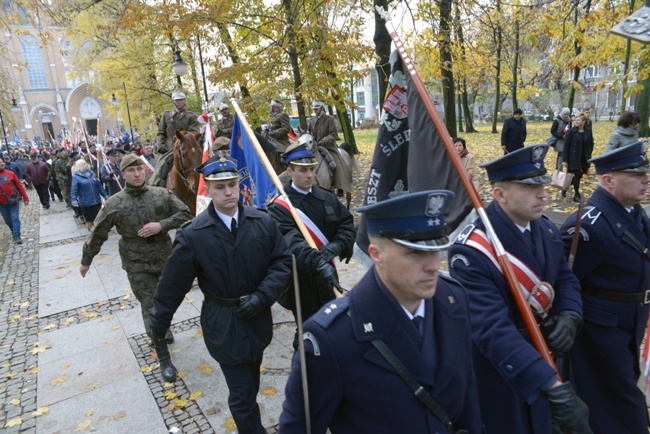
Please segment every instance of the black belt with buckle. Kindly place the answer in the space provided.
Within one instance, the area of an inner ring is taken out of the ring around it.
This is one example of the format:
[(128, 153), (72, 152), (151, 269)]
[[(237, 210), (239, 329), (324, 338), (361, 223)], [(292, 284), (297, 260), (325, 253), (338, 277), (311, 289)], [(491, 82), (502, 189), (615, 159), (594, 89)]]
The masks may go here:
[(643, 292), (633, 293), (610, 291), (589, 287), (583, 287), (581, 292), (587, 295), (612, 301), (629, 302), (635, 302), (647, 304), (650, 304), (650, 289)]
[(204, 302), (206, 303), (224, 307), (239, 307), (244, 299), (248, 297), (248, 295), (237, 298), (224, 298), (207, 295), (204, 295)]

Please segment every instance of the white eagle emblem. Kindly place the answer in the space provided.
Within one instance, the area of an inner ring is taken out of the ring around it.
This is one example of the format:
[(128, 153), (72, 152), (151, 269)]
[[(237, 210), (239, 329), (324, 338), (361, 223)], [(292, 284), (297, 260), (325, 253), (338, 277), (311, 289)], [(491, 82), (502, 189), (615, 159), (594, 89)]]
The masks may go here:
[(427, 216), (434, 217), (441, 213), (441, 208), (445, 205), (446, 196), (439, 194), (430, 194), (427, 200), (427, 207), (425, 213)]
[(532, 157), (534, 162), (543, 160), (544, 154), (544, 149), (546, 149), (542, 146), (538, 146), (533, 148), (532, 153)]

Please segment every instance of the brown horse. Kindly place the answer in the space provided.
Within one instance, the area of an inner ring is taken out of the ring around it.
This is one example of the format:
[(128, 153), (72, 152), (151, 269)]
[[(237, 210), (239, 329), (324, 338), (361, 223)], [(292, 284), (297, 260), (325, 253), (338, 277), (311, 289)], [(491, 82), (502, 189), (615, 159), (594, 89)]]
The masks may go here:
[(167, 178), (166, 187), (169, 190), (189, 207), (192, 216), (195, 216), (196, 210), (196, 200), (199, 181), (199, 173), (193, 170), (202, 164), (202, 149), (198, 142), (202, 134), (176, 130), (175, 134), (177, 139), (174, 144), (173, 153), (173, 165)]

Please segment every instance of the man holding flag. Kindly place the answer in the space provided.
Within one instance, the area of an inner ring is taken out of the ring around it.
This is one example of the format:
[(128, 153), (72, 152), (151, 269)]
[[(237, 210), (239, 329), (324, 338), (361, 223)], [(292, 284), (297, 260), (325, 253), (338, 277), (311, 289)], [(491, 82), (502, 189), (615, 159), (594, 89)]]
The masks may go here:
[[(450, 274), (465, 286), (469, 299), (471, 328), (474, 345), (473, 355), (483, 421), (487, 433), (550, 434), (552, 421), (564, 433), (590, 433), (587, 407), (576, 395), (570, 383), (559, 381), (554, 370), (534, 347), (495, 254), (494, 247), (481, 220), (477, 220), (462, 231), (449, 253)], [(515, 274), (544, 332), (548, 346), (557, 357), (571, 348), (576, 332), (582, 321), (582, 306), (578, 282), (565, 261), (559, 231), (542, 213), (547, 195), (545, 185), (551, 181), (544, 166), (544, 158), (548, 150), (547, 144), (522, 148), (480, 166), (487, 170), (494, 200), (486, 209), (487, 216), (507, 252)]]
[[(277, 198), (269, 207), (269, 212), (280, 225), (281, 230), (297, 262), (302, 314), (303, 321), (316, 313), (321, 306), (334, 299), (333, 287), (340, 288), (335, 267), (333, 263), (334, 258), (349, 259), (352, 254), (355, 232), (352, 215), (333, 193), (314, 185), (316, 160), (312, 151), (303, 144), (299, 143), (289, 147), (284, 155), (287, 166), (287, 172), (292, 181), (283, 187), (291, 203), (297, 210), (320, 250), (310, 247), (298, 229), (290, 213), (288, 205), (282, 198)], [(297, 320), (294, 292), (292, 287), (281, 294), (278, 302), (286, 308), (292, 310)], [(297, 333), (294, 342), (294, 349), (298, 346)]]

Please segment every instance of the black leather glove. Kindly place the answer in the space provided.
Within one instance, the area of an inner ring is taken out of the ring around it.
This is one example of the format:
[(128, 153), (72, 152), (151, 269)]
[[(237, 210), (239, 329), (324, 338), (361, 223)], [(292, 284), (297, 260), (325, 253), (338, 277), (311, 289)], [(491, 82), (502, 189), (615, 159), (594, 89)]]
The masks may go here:
[(549, 402), (551, 411), (552, 422), (553, 426), (559, 428), (561, 433), (572, 434), (593, 434), (589, 424), (589, 410), (584, 402), (576, 395), (574, 390), (569, 382), (566, 382), (541, 394)]
[(333, 287), (337, 288), (341, 293), (343, 290), (339, 284), (335, 269), (334, 267), (322, 258), (319, 258), (317, 262), (316, 261), (315, 271), (321, 281), (329, 287)]
[(259, 294), (253, 293), (242, 301), (236, 312), (239, 317), (245, 320), (251, 319), (261, 313), (265, 308), (263, 301)]
[(582, 322), (580, 316), (575, 312), (563, 312), (546, 320), (542, 328), (549, 348), (557, 357), (570, 349), (574, 342), (577, 330)]
[(322, 259), (323, 259), (327, 262), (329, 262), (336, 257), (339, 257), (343, 253), (343, 249), (341, 245), (337, 242), (331, 242), (319, 250), (320, 255)]

